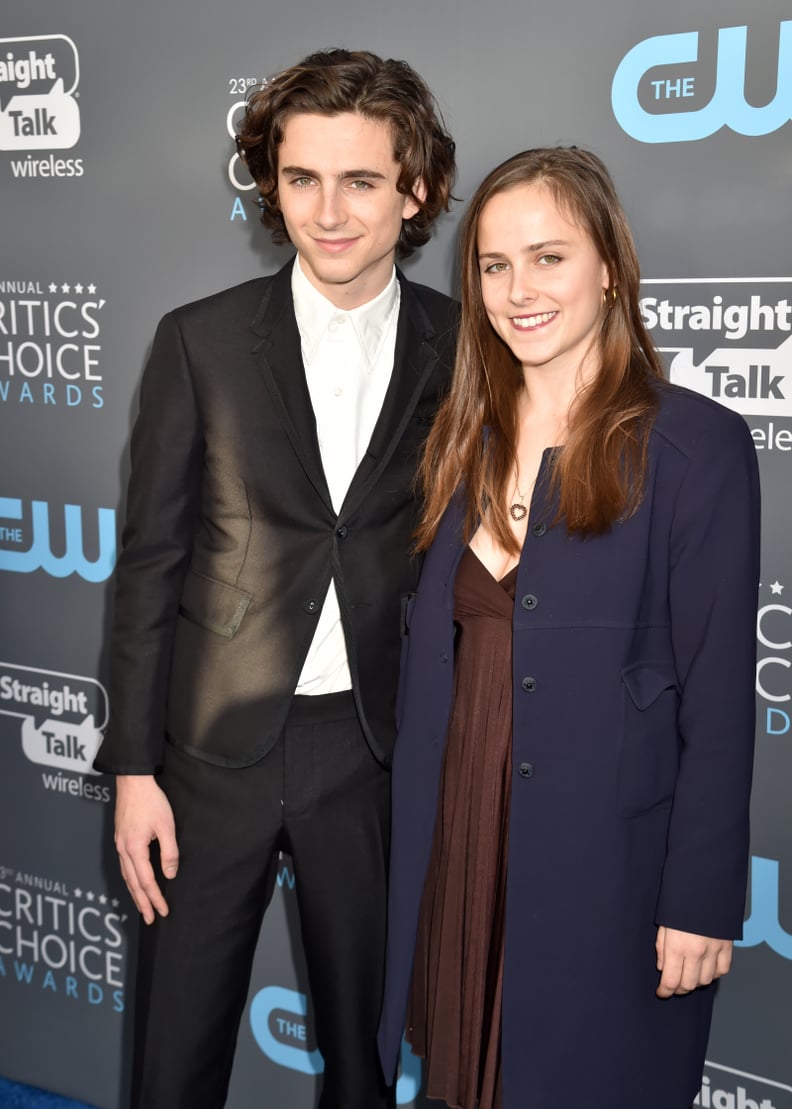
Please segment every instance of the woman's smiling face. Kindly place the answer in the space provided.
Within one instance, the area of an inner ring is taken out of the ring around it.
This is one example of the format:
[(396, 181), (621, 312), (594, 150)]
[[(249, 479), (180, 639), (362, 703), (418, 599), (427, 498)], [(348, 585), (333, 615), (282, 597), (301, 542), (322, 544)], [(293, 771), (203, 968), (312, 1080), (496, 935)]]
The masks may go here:
[(495, 195), (486, 203), (479, 218), (477, 241), (482, 299), (492, 327), (512, 351), (525, 370), (542, 367), (555, 372), (572, 373), (574, 380), (582, 370), (586, 376), (598, 369), (597, 340), (604, 312), (603, 291), (609, 287), (608, 271), (587, 231), (559, 206), (551, 190), (543, 184), (518, 185)]

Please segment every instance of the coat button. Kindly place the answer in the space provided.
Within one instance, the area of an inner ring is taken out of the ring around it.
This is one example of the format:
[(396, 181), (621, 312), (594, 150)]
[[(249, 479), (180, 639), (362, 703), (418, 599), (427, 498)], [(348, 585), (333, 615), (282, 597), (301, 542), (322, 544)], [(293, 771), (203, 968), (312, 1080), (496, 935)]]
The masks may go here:
[(536, 680), (533, 677), (527, 676), (522, 679), (522, 687), (524, 691), (529, 692), (534, 692), (537, 686)]
[(308, 599), (303, 604), (303, 608), (306, 613), (312, 615), (317, 613), (320, 608), (320, 603), (314, 599)]
[(522, 607), (528, 610), (532, 610), (536, 608), (538, 604), (538, 600), (536, 596), (531, 594), (527, 594), (522, 597), (521, 601)]
[(342, 539), (346, 537), (348, 533), (348, 529), (346, 525), (341, 525), (336, 529), (336, 533), (337, 537)]
[(543, 536), (547, 530), (545, 523), (541, 522), (536, 522), (532, 527), (532, 532), (534, 536), (539, 537)]
[(524, 778), (531, 778), (534, 773), (534, 769), (533, 765), (527, 762), (522, 762), (519, 767), (519, 775)]

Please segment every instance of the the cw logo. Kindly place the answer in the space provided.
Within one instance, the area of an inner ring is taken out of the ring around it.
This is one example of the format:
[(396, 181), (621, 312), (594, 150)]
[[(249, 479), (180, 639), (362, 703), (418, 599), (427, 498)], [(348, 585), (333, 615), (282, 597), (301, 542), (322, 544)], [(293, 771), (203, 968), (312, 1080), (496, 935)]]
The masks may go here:
[[(746, 102), (744, 93), (746, 65), (747, 27), (732, 27), (719, 30), (717, 67), (714, 93), (709, 103), (700, 109), (687, 111), (679, 104), (679, 110), (654, 113), (646, 111), (639, 102), (638, 93), (640, 82), (651, 69), (697, 62), (699, 33), (691, 32), (652, 37), (639, 43), (628, 52), (616, 70), (612, 85), (612, 107), (618, 123), (633, 138), (646, 143), (694, 141), (705, 138), (725, 126), (742, 135), (763, 135), (777, 130), (792, 118), (792, 20), (780, 23), (777, 88), (773, 101), (762, 107), (753, 107)], [(658, 105), (668, 105), (695, 94), (695, 75), (671, 80), (653, 79), (650, 83)]]
[[(258, 991), (251, 1004), (250, 1021), (252, 1033), (260, 1049), (274, 1063), (305, 1074), (314, 1075), (321, 1074), (325, 1066), (319, 1050), (308, 1051), (305, 1019), (307, 1014), (307, 999), (305, 994), (280, 987), (270, 986)], [(421, 1085), (421, 1063), (411, 1052), (408, 1045), (403, 1042), (401, 1056), (401, 1072), (396, 1089), (397, 1105), (407, 1105), (416, 1098)]]
[(751, 913), (744, 925), (742, 941), (737, 941), (737, 946), (750, 947), (765, 943), (783, 958), (792, 960), (792, 935), (782, 927), (779, 918), (779, 891), (780, 885), (778, 861), (759, 857), (753, 857), (751, 871)]
[[(116, 547), (115, 511), (107, 508), (98, 508), (98, 556), (91, 562), (85, 556), (81, 506), (68, 504), (64, 506), (65, 546), (63, 555), (54, 555), (50, 538), (50, 523), (48, 502), (33, 500), (31, 506), (31, 522), (32, 540), (26, 550), (0, 549), (0, 570), (27, 573), (40, 569), (58, 579), (74, 573), (91, 583), (103, 581), (109, 577), (115, 565)], [(4, 521), (21, 521), (23, 517), (23, 505), (21, 499), (0, 497), (0, 540), (22, 543), (22, 527), (8, 526)]]

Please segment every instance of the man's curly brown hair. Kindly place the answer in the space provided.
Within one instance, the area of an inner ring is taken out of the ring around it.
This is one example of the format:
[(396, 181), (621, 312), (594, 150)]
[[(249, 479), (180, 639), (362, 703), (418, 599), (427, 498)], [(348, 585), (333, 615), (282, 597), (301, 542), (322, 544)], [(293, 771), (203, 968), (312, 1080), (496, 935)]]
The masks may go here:
[[(278, 199), (278, 153), (287, 120), (297, 113), (332, 115), (354, 111), (366, 118), (386, 122), (392, 131), (395, 160), (400, 167), (397, 183), (398, 192), (413, 199), (420, 209), (410, 220), (404, 220), (395, 253), (402, 259), (427, 242), (436, 217), (449, 209), (456, 170), (453, 143), (431, 91), (421, 77), (404, 61), (383, 59), (370, 52), (335, 49), (315, 53), (258, 86), (249, 97), (236, 139), (238, 150), (259, 189), (262, 223), (271, 229), (275, 243), (289, 241)], [(413, 192), (419, 179), (427, 192), (423, 200)]]

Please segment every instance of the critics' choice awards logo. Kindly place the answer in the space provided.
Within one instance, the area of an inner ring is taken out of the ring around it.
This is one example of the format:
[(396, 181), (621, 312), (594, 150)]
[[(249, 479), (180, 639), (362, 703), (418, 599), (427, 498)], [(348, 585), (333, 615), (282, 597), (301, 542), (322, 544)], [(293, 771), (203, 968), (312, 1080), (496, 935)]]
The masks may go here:
[[(256, 186), (238, 153), (235, 149), (228, 162), (227, 175), (232, 188), (239, 194), (234, 199), (229, 217), (232, 222), (238, 220), (246, 223), (248, 216), (243, 197), (255, 190)], [(226, 133), (233, 143), (236, 137), (236, 126), (244, 113), (246, 102), (244, 96), (267, 81), (253, 77), (229, 78), (229, 94), (238, 98), (226, 111)]]
[(792, 722), (792, 603), (792, 597), (785, 600), (785, 585), (778, 579), (767, 585), (762, 584), (757, 619), (757, 651), (756, 692), (764, 718), (763, 722), (767, 736), (789, 736)]
[(0, 982), (36, 990), (41, 994), (52, 994), (84, 1004), (107, 1007), (115, 1013), (123, 1013), (126, 948), (123, 926), (127, 919), (117, 899), (102, 892), (71, 887), (64, 881), (23, 872), (11, 866), (0, 866)]
[(99, 409), (104, 405), (102, 364), (101, 327), (106, 300), (100, 296), (94, 283), (0, 279), (0, 403)]
[[(646, 143), (698, 141), (726, 127), (744, 136), (764, 135), (780, 129), (792, 118), (792, 21), (783, 21), (778, 28), (777, 41), (763, 28), (752, 28), (750, 48), (747, 26), (729, 27), (702, 35), (695, 31), (651, 37), (636, 44), (621, 61), (612, 81), (611, 100), (615, 118), (624, 131), (636, 140)], [(763, 79), (765, 67), (775, 78), (775, 88), (765, 92), (757, 107), (746, 99), (746, 81), (753, 77), (755, 66)]]
[[(76, 145), (80, 137), (80, 114), (78, 105), (79, 57), (75, 43), (65, 34), (0, 39), (0, 151), (46, 151), (70, 149)], [(84, 169), (81, 159), (56, 157), (38, 158), (29, 153), (26, 158), (11, 160), (12, 175), (17, 178), (82, 176)]]
[(792, 278), (643, 280), (640, 304), (643, 320), (668, 364), (671, 380), (701, 393), (746, 416), (765, 417), (751, 431), (757, 449), (792, 452), (792, 429), (784, 426), (785, 418), (792, 416)]
[[(790, 735), (792, 696), (792, 607), (784, 601), (785, 584), (777, 579), (760, 585), (757, 630), (756, 690), (760, 725), (764, 725), (766, 737), (773, 742)], [(752, 856), (750, 873), (750, 908), (743, 930), (743, 939), (737, 942), (736, 947), (750, 948), (764, 944), (784, 959), (792, 960), (792, 921), (781, 921), (781, 863), (776, 859)], [(718, 1101), (700, 1103), (717, 1109)]]
[(109, 787), (64, 776), (64, 772), (93, 775), (92, 763), (108, 720), (108, 698), (105, 688), (93, 678), (0, 662), (0, 714), (21, 720), (22, 752), (33, 763), (50, 769), (42, 774), (43, 785), (49, 791), (106, 802), (110, 800)]
[(104, 582), (114, 570), (116, 554), (116, 519), (114, 510), (106, 508), (96, 509), (96, 525), (85, 525), (82, 506), (69, 504), (52, 509), (47, 501), (34, 500), (28, 503), (18, 498), (0, 496), (0, 571), (30, 573), (41, 570), (55, 578), (64, 578), (74, 574), (91, 583)]

